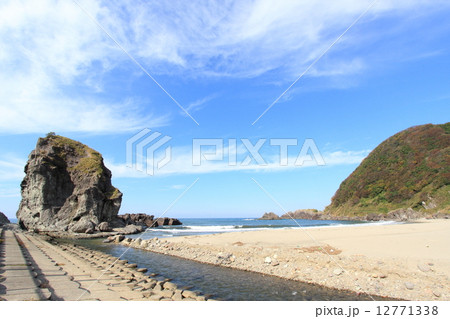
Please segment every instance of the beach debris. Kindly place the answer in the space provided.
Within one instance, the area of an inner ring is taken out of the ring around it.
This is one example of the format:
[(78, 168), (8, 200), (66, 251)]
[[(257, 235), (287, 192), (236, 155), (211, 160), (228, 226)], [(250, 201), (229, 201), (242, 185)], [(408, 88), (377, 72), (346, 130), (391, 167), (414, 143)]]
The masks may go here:
[(423, 272), (427, 272), (431, 271), (431, 269), (429, 265), (425, 264), (418, 264), (417, 266), (419, 270)]
[(432, 290), (433, 295), (437, 297), (441, 297), (441, 293), (440, 292), (436, 290)]
[(273, 260), (269, 257), (265, 257), (264, 261), (266, 264), (270, 264), (272, 261)]
[(278, 266), (279, 264), (280, 263), (276, 260), (272, 260), (271, 265), (274, 266)]
[(409, 282), (405, 282), (404, 284), (407, 289), (409, 290), (413, 290), (415, 287), (415, 285), (413, 283)]
[(341, 275), (343, 272), (344, 271), (340, 268), (336, 268), (333, 270), (333, 274), (337, 276)]

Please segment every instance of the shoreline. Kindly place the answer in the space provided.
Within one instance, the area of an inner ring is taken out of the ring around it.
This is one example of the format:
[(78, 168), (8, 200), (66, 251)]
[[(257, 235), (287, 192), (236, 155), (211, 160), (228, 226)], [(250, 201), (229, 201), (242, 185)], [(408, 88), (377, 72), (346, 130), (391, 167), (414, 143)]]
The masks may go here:
[(166, 237), (162, 239), (138, 240), (125, 239), (122, 244), (158, 253), (166, 254), (204, 263), (260, 273), (337, 289), (390, 298), (412, 300), (450, 300), (450, 231), (450, 220), (420, 220), (409, 223), (398, 223), (378, 225), (369, 224), (362, 227), (331, 227), (292, 229), (278, 229), (221, 233), (219, 234)]

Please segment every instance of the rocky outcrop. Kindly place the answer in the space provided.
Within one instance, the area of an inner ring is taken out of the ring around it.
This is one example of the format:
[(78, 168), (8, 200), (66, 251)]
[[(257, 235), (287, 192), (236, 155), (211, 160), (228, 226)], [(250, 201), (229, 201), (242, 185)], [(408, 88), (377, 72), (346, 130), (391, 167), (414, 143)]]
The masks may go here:
[(4, 213), (0, 212), (0, 226), (5, 224), (9, 224), (10, 222), (9, 220)]
[(302, 219), (315, 220), (322, 219), (322, 214), (316, 209), (301, 209), (293, 212), (289, 212), (282, 215), (280, 219)]
[(270, 213), (264, 213), (262, 217), (258, 219), (261, 220), (277, 220), (281, 219), (278, 215), (272, 212), (268, 212)]
[(288, 212), (280, 216), (272, 212), (266, 213), (258, 220), (271, 220), (292, 219), (309, 219), (309, 220), (313, 219), (317, 220), (320, 219), (324, 219), (324, 216), (318, 210), (314, 209), (302, 209), (292, 212)]
[(162, 218), (154, 218), (154, 215), (149, 215), (141, 213), (137, 214), (130, 214), (118, 215), (116, 221), (115, 219), (115, 224), (119, 226), (119, 227), (123, 227), (127, 225), (132, 225), (141, 226), (145, 228), (148, 227), (169, 226), (176, 225), (183, 225), (178, 219), (166, 217)]
[(58, 135), (51, 134), (39, 139), (35, 148), (29, 156), (25, 169), (26, 175), (21, 184), (22, 199), (17, 214), (18, 222), (21, 227), (28, 230), (52, 232), (56, 231), (83, 233), (91, 233), (97, 230), (97, 226), (104, 222), (113, 222), (117, 215), (122, 201), (122, 193), (111, 184), (111, 172), (104, 165), (102, 156), (98, 152), (79, 142)]

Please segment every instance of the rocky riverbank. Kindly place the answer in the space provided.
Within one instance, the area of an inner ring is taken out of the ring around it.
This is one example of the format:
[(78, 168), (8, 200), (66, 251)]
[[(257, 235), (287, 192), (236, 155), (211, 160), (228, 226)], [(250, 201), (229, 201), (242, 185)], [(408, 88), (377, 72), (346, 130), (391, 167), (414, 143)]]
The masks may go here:
[(267, 274), (289, 279), (322, 285), (331, 288), (342, 289), (386, 297), (411, 300), (450, 300), (450, 253), (448, 249), (450, 220), (435, 220), (412, 224), (311, 229), (305, 231), (300, 229), (255, 231), (209, 235), (146, 240), (126, 238), (117, 241), (124, 245), (159, 253), (171, 255), (210, 264)]

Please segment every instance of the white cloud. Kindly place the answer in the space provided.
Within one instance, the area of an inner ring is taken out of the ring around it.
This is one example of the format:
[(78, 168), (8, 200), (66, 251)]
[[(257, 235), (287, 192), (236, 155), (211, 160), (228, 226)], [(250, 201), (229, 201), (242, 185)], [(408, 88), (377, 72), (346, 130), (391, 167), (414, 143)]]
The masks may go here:
[(7, 155), (0, 158), (0, 182), (15, 181), (20, 181), (25, 177), (24, 169), (27, 159), (20, 158), (15, 156)]
[[(79, 2), (121, 45), (153, 74), (167, 74), (192, 77), (205, 76), (253, 77), (275, 71), (287, 81), (296, 77), (367, 7), (371, 0), (317, 1), (279, 1), (275, 4), (272, 0), (207, 2), (201, 1), (170, 1), (134, 2), (85, 0)], [(141, 72), (105, 33), (73, 1), (59, 0), (5, 0), (0, 5), (0, 96), (0, 132), (43, 132), (51, 130), (99, 132), (127, 131), (146, 126), (161, 126), (167, 124), (169, 117), (147, 113), (148, 105), (143, 105), (135, 98), (112, 99), (104, 87), (105, 83), (113, 81), (112, 71), (129, 71), (129, 77), (143, 76)], [(377, 29), (365, 36), (356, 26), (333, 49), (333, 57), (330, 63), (320, 64), (310, 71), (310, 76), (331, 77), (360, 74), (369, 64), (358, 52), (359, 48), (381, 36)], [(396, 2), (379, 0), (360, 24), (387, 17), (406, 17), (448, 7), (449, 1), (401, 0)], [(193, 111), (208, 101), (199, 100), (192, 103)], [(125, 85), (115, 80), (120, 87)], [(383, 36), (390, 31), (383, 30)]]
[[(267, 164), (263, 166), (258, 164), (253, 161), (248, 165), (242, 165), (242, 159), (249, 154), (242, 153), (243, 157), (238, 160), (236, 165), (230, 165), (226, 156), (221, 160), (203, 160), (199, 166), (193, 165), (192, 153), (188, 148), (180, 147), (178, 148), (172, 148), (172, 157), (170, 162), (165, 166), (159, 170), (155, 170), (154, 176), (216, 173), (237, 171), (268, 172), (274, 172), (303, 169), (310, 167), (317, 167), (316, 161), (305, 161), (302, 166), (294, 166), (297, 156), (290, 156), (288, 160), (289, 164), (285, 166), (280, 164), (279, 155), (263, 156)], [(338, 151), (322, 154), (326, 166), (349, 165), (359, 164), (370, 152), (369, 149), (359, 151)], [(124, 164), (113, 162), (105, 159), (105, 164), (112, 172), (114, 178), (144, 178), (149, 176), (146, 172), (138, 171), (134, 168), (128, 167)]]
[[(217, 94), (211, 94), (199, 99), (198, 99), (192, 102), (185, 107), (185, 110), (189, 113), (193, 113), (200, 110), (204, 108), (206, 104), (217, 97)], [(187, 116), (185, 112), (180, 112), (184, 115)]]
[[(84, 13), (70, 1), (38, 0), (40, 1), (5, 1), (0, 6), (0, 43), (2, 50), (0, 57), (0, 85), (2, 89), (0, 93), (0, 132), (19, 133), (57, 131), (61, 132), (76, 131), (100, 133), (130, 131), (147, 126), (157, 127), (168, 124), (168, 116), (154, 115), (149, 112), (142, 114), (144, 110), (143, 103), (136, 99), (124, 98), (120, 100), (114, 100), (104, 95), (95, 95), (102, 90), (101, 85), (102, 76), (118, 63), (124, 60), (123, 54)], [(95, 15), (101, 14), (104, 10), (97, 2), (85, 2), (86, 8)]]
[(0, 198), (14, 198), (19, 197), (21, 196), (20, 189), (21, 188), (15, 187), (4, 187), (0, 186)]

